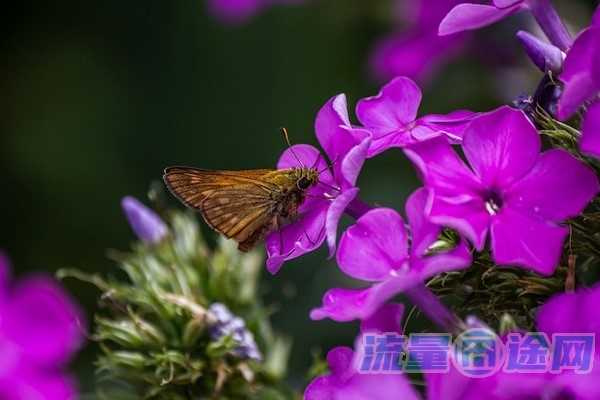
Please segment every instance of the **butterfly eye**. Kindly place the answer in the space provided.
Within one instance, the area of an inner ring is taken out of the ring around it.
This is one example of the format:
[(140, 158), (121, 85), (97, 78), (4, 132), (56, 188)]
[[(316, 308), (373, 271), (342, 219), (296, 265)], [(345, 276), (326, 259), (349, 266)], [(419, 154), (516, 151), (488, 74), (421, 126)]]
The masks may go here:
[(298, 188), (302, 190), (304, 190), (310, 187), (311, 185), (311, 181), (308, 179), (304, 177), (302, 177), (302, 178), (298, 180), (297, 185)]

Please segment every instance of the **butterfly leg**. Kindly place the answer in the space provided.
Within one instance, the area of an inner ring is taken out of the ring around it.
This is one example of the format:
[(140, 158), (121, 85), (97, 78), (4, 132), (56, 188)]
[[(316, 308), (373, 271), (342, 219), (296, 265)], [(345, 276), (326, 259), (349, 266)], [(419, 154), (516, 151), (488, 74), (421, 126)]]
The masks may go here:
[(322, 156), (320, 152), (319, 152), (316, 159), (315, 160), (312, 166), (310, 167), (312, 168), (316, 168), (314, 167), (318, 166), (320, 160)]
[(314, 195), (306, 193), (304, 196), (314, 198), (316, 198), (329, 201), (333, 200), (336, 197), (330, 196), (322, 196)]
[(338, 192), (341, 192), (341, 188), (340, 188), (336, 186), (330, 185), (320, 180), (316, 183), (319, 184), (320, 184), (328, 188)]
[[(285, 254), (281, 254), (285, 260), (295, 252), (296, 248), (294, 245), (290, 251)], [(279, 232), (280, 250), (281, 251), (283, 251), (284, 247), (283, 246), (283, 236), (280, 230)]]
[(280, 255), (281, 255), (285, 258), (289, 257), (290, 256), (295, 252), (296, 248), (295, 246), (291, 247), (293, 248), (285, 254), (282, 253), (284, 249), (284, 241), (282, 232), (279, 228), (284, 226), (288, 221), (284, 218), (280, 216), (276, 217), (276, 221), (274, 221), (274, 226), (276, 226), (278, 231), (279, 239), (279, 245)]
[[(307, 239), (312, 246), (314, 246), (317, 244), (316, 239), (314, 242), (311, 238), (307, 231), (304, 232), (304, 233)], [(324, 234), (325, 226), (323, 226), (319, 232), (317, 239), (323, 235)]]

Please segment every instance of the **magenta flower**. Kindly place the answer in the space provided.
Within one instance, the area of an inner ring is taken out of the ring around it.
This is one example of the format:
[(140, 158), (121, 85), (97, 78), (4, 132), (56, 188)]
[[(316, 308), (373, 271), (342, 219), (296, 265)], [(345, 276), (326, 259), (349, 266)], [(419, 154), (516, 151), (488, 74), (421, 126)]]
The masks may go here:
[(523, 10), (527, 10), (531, 12), (546, 35), (553, 44), (562, 50), (568, 49), (571, 44), (571, 37), (549, 0), (494, 0), (487, 4), (463, 3), (456, 6), (444, 17), (439, 26), (439, 34), (443, 36), (453, 34), (459, 32), (481, 28), (492, 24), (510, 15)]
[(439, 25), (439, 34), (442, 36), (464, 31), (478, 29), (492, 24), (504, 18), (517, 12), (528, 8), (529, 1), (523, 0), (495, 0), (488, 4), (464, 3), (457, 5), (448, 12)]
[(402, 147), (438, 136), (445, 136), (454, 141), (460, 141), (464, 129), (469, 121), (477, 114), (466, 110), (459, 110), (446, 115), (438, 115), (434, 114), (416, 118), (422, 95), (420, 89), (409, 77), (397, 77), (383, 87), (378, 95), (360, 100), (356, 107), (356, 114), (362, 125), (372, 133), (372, 142), (367, 156), (372, 157), (392, 147)]
[(51, 400), (73, 399), (76, 395), (75, 383), (62, 369), (82, 344), (83, 338), (81, 325), (83, 316), (78, 306), (72, 302), (59, 285), (51, 279), (43, 276), (31, 277), (14, 284), (9, 283), (9, 264), (7, 258), (0, 252), (0, 399), (28, 400), (32, 399)]
[(536, 320), (538, 331), (545, 334), (550, 339), (554, 333), (565, 334), (595, 334), (596, 341), (593, 369), (586, 373), (578, 373), (568, 370), (557, 373), (513, 373), (500, 371), (491, 376), (480, 379), (473, 379), (465, 376), (452, 366), (448, 374), (425, 374), (428, 400), (479, 400), (484, 393), (486, 399), (496, 400), (562, 399), (585, 400), (594, 400), (600, 398), (600, 387), (598, 383), (600, 376), (600, 332), (598, 304), (600, 300), (600, 285), (588, 290), (583, 290), (573, 293), (567, 293), (554, 296), (539, 309)]
[(422, 0), (416, 0), (406, 1), (400, 0), (401, 9), (396, 12), (406, 23), (406, 29), (391, 34), (379, 41), (370, 57), (371, 68), (376, 76), (382, 81), (390, 79), (396, 76), (407, 76), (417, 81), (424, 82), (443, 64), (461, 52), (465, 46), (468, 35), (456, 35), (441, 37), (437, 34), (439, 22), (454, 5), (458, 4), (461, 0), (439, 0), (433, 3)]
[(546, 384), (539, 385), (539, 393), (572, 393), (572, 398), (590, 400), (600, 398), (600, 387), (597, 383), (600, 379), (600, 324), (600, 311), (598, 307), (600, 299), (600, 284), (590, 289), (581, 289), (574, 293), (567, 293), (554, 296), (538, 310), (536, 319), (538, 331), (545, 332), (549, 338), (556, 333), (593, 333), (595, 337), (595, 356), (593, 370), (586, 374), (579, 374), (572, 371), (565, 371), (560, 374), (545, 374)]
[(582, 135), (579, 143), (581, 151), (587, 154), (592, 155), (597, 158), (600, 158), (600, 100), (589, 106), (582, 124)]
[(272, 233), (266, 238), (267, 260), (267, 269), (275, 274), (286, 260), (293, 259), (318, 248), (327, 239), (331, 255), (335, 252), (337, 225), (345, 210), (356, 197), (359, 191), (355, 184), (366, 157), (371, 140), (369, 134), (362, 130), (352, 128), (348, 116), (345, 95), (341, 94), (332, 98), (322, 107), (317, 116), (315, 126), (317, 139), (333, 164), (333, 171), (329, 171), (326, 158), (315, 148), (309, 145), (295, 145), (285, 151), (279, 160), (277, 167), (281, 169), (295, 167), (315, 167), (320, 171), (319, 183), (308, 191), (307, 197), (300, 207), (298, 220)]
[(589, 101), (594, 102), (588, 109), (584, 117), (580, 147), (582, 152), (600, 158), (600, 106), (597, 100), (600, 92), (600, 7), (596, 10), (592, 25), (580, 33), (568, 53), (564, 63), (564, 68), (560, 78), (564, 85), (564, 90), (559, 100), (558, 107), (558, 117), (562, 120), (566, 119), (573, 115), (582, 104)]
[(314, 379), (305, 390), (304, 400), (393, 400), (397, 399), (410, 400), (420, 399), (416, 391), (404, 376), (399, 374), (379, 374), (359, 373), (358, 364), (362, 357), (362, 335), (366, 333), (381, 333), (392, 332), (401, 333), (400, 324), (404, 307), (400, 304), (391, 303), (382, 307), (370, 318), (363, 321), (361, 325), (361, 333), (356, 342), (356, 352), (347, 347), (337, 347), (329, 351), (327, 359), (331, 373)]
[(419, 189), (412, 194), (405, 205), (410, 229), (411, 244), (403, 221), (400, 215), (392, 209), (382, 208), (373, 209), (358, 219), (355, 225), (348, 228), (341, 238), (337, 256), (337, 261), (342, 271), (351, 277), (374, 283), (367, 289), (347, 289), (335, 288), (328, 291), (323, 298), (323, 305), (311, 311), (311, 319), (331, 318), (336, 321), (345, 321), (368, 318), (383, 304), (394, 295), (423, 283), (424, 280), (442, 272), (464, 268), (470, 266), (471, 258), (467, 246), (462, 242), (452, 250), (429, 255), (427, 250), (437, 241), (442, 227), (430, 223), (425, 217), (424, 213), (427, 197), (427, 190)]
[(444, 138), (437, 138), (427, 142), (419, 143), (405, 150), (421, 172), (429, 192), (427, 213), (432, 222), (454, 228), (470, 240), (478, 250), (482, 250), (490, 230), (492, 252), (495, 263), (526, 266), (542, 274), (551, 274), (559, 262), (563, 241), (568, 232), (567, 227), (560, 225), (564, 220), (580, 213), (600, 188), (597, 178), (592, 170), (565, 151), (556, 149), (540, 153), (541, 143), (539, 134), (523, 112), (505, 106), (494, 111), (480, 116), (473, 120), (465, 132), (462, 145), (469, 167), (465, 164)]
[[(564, 85), (564, 91), (559, 101), (558, 110), (558, 117), (563, 120), (573, 115), (583, 103), (592, 99), (597, 96), (600, 91), (600, 20), (581, 32), (577, 37), (571, 48), (568, 52), (560, 78)], [(595, 14), (600, 16), (600, 7)]]
[(168, 233), (168, 228), (159, 216), (155, 212), (133, 197), (127, 196), (122, 199), (121, 204), (126, 217), (132, 229), (138, 238), (144, 242), (152, 244), (160, 242)]
[(208, 0), (208, 9), (210, 13), (224, 23), (231, 24), (241, 24), (247, 22), (264, 9), (270, 6), (274, 3), (279, 3), (288, 4), (299, 3), (303, 0)]

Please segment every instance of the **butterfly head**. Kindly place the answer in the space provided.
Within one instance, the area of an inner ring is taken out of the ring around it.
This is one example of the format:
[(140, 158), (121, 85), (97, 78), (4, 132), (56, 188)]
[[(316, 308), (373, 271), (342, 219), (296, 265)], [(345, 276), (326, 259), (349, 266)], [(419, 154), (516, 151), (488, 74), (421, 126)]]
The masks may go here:
[(296, 171), (296, 185), (299, 190), (303, 191), (307, 190), (318, 182), (318, 176), (319, 174), (317, 168), (298, 168)]

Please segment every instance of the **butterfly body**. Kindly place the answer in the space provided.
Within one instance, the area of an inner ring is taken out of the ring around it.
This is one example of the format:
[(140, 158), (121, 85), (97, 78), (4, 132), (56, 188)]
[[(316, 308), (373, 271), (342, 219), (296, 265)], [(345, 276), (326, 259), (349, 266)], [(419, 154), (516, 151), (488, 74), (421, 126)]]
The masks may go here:
[(269, 233), (294, 220), (298, 214), (298, 209), (306, 197), (306, 192), (318, 182), (318, 171), (314, 168), (301, 167), (277, 170), (271, 169), (242, 170), (238, 171), (209, 170), (187, 167), (170, 167), (165, 170), (163, 178), (170, 191), (187, 206), (199, 211), (208, 225), (213, 229), (229, 238), (236, 240), (241, 251), (247, 251)]

